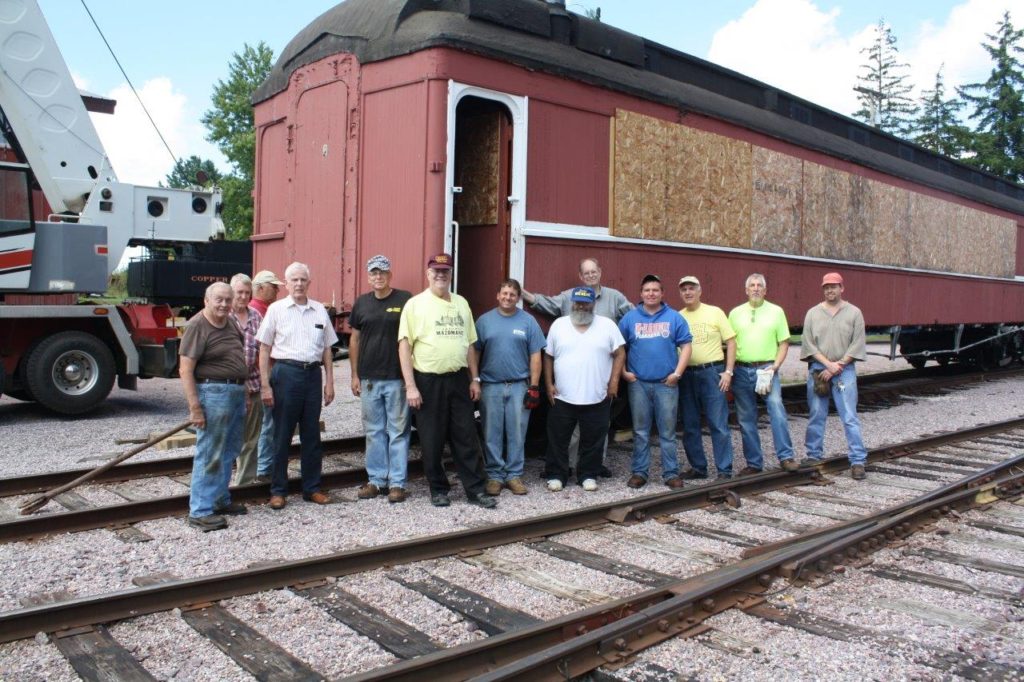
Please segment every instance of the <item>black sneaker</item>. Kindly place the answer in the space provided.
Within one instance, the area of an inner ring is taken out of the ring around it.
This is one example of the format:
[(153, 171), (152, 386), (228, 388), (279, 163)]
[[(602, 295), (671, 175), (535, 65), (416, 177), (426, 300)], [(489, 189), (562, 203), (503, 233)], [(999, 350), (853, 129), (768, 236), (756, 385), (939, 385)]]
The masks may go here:
[(732, 480), (733, 477), (732, 474), (726, 474), (722, 473), (717, 475), (717, 479), (715, 480), (723, 481)]
[(450, 506), (451, 502), (449, 496), (445, 493), (432, 493), (430, 499), (432, 505), (436, 507), (446, 507)]
[(226, 506), (215, 507), (214, 513), (220, 515), (228, 515), (235, 516), (247, 514), (247, 509), (245, 505), (234, 502)]
[(188, 516), (187, 521), (188, 525), (199, 529), (204, 532), (214, 531), (226, 528), (228, 524), (224, 517), (216, 514), (213, 514), (201, 517), (196, 517)]
[(612, 478), (613, 474), (606, 466), (602, 465), (599, 471), (599, 476), (602, 478)]
[(493, 497), (486, 495), (480, 495), (468, 498), (469, 504), (475, 505), (487, 509), (494, 509), (497, 505), (497, 500)]
[(707, 479), (707, 474), (698, 472), (694, 469), (690, 469), (679, 476), (685, 480)]

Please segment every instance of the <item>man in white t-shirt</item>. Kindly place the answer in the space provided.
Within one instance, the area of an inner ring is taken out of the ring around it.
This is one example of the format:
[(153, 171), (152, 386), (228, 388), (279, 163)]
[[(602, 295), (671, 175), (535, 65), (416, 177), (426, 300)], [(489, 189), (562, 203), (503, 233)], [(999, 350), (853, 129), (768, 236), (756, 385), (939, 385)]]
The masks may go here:
[(586, 491), (597, 491), (597, 478), (600, 472), (604, 440), (609, 427), (611, 398), (617, 397), (619, 379), (625, 358), (624, 339), (616, 324), (610, 319), (594, 315), (595, 291), (588, 287), (576, 287), (571, 294), (573, 308), (569, 315), (558, 318), (549, 329), (544, 358), (546, 388), (552, 407), (548, 416), (548, 443), (545, 474), (549, 490), (561, 491), (569, 477), (568, 446), (572, 432), (577, 425), (581, 428), (577, 479)]

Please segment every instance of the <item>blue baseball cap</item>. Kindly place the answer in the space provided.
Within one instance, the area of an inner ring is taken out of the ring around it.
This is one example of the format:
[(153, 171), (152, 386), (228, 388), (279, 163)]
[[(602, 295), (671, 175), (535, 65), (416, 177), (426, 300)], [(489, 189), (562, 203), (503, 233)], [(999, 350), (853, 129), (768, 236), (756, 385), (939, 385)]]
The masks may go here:
[(595, 303), (595, 294), (594, 289), (587, 287), (578, 287), (572, 290), (571, 298), (573, 302), (579, 302), (593, 304)]

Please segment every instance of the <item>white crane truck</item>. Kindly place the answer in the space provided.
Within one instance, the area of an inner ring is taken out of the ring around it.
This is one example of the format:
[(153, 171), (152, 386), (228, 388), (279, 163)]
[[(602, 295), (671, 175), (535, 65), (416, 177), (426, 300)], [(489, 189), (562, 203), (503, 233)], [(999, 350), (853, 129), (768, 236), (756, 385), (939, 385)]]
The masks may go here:
[[(119, 182), (47, 23), (35, 0), (7, 0), (0, 7), (0, 127), (8, 147), (8, 161), (0, 161), (0, 393), (35, 401), (56, 412), (69, 415), (86, 413), (107, 398), (116, 379), (120, 388), (135, 389), (137, 377), (174, 376), (177, 368), (178, 335), (166, 290), (187, 291), (191, 301), (209, 282), (227, 279), (236, 263), (213, 262), (233, 259), (211, 254), (226, 244), (250, 248), (246, 243), (224, 243), (220, 191), (186, 190), (138, 186)], [(164, 259), (167, 271), (142, 270), (143, 287), (162, 286), (161, 303), (101, 305), (78, 302), (83, 295), (102, 293), (129, 246), (144, 246), (183, 256)]]

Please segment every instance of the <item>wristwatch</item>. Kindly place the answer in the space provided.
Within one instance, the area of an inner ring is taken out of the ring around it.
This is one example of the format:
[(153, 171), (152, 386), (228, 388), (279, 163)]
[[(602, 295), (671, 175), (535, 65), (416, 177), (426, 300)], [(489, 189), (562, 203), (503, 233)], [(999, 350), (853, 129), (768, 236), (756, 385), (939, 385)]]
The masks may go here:
[(479, 377), (475, 377), (471, 380), (478, 383), (481, 383), (481, 378)]
[(734, 376), (733, 370), (727, 369), (722, 373), (726, 374), (731, 377)]

